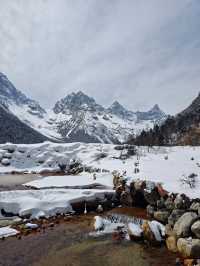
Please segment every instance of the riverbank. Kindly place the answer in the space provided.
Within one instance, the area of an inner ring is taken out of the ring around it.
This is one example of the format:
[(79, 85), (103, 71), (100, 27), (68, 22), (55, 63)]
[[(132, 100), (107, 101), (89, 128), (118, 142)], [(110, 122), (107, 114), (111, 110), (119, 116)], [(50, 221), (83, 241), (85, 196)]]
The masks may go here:
[(116, 244), (110, 235), (95, 238), (90, 236), (89, 233), (94, 230), (93, 226), (95, 214), (90, 214), (86, 215), (79, 215), (70, 217), (67, 219), (54, 223), (54, 226), (47, 226), (45, 231), (42, 230), (19, 237), (12, 237), (0, 242), (0, 266), (28, 266), (49, 266), (53, 265), (60, 266), (87, 266), (92, 265), (97, 266), (104, 265), (109, 266), (118, 265), (131, 266), (129, 265), (142, 266), (155, 266), (162, 265), (164, 266), (175, 265), (176, 254), (169, 253), (165, 247), (159, 248), (154, 248), (145, 246), (131, 242), (124, 241)]

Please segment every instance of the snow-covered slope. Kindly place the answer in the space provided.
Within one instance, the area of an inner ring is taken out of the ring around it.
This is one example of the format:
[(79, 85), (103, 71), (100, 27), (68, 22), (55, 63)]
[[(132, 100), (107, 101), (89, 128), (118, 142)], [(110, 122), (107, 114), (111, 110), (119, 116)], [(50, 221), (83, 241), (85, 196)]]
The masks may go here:
[[(154, 147), (150, 148), (146, 147), (138, 147), (138, 155), (132, 156), (125, 160), (118, 159), (123, 151), (117, 149), (111, 144), (92, 144), (80, 143), (58, 144), (47, 142), (42, 144), (26, 145), (14, 145), (8, 144), (0, 145), (0, 173), (9, 173), (13, 171), (25, 172), (40, 172), (46, 170), (53, 173), (57, 169), (59, 163), (67, 163), (70, 159), (74, 159), (82, 161), (83, 165), (94, 168), (110, 171), (110, 176), (112, 171), (117, 170), (121, 172), (126, 171), (128, 180), (136, 179), (149, 180), (157, 182), (161, 182), (168, 191), (184, 193), (192, 197), (200, 197), (200, 147), (192, 147), (188, 146), (184, 147)], [(55, 183), (53, 177), (38, 181), (34, 183), (38, 186), (62, 186), (75, 186), (79, 183), (82, 185), (87, 185), (94, 182), (91, 175), (85, 174), (80, 182), (79, 178), (73, 180), (56, 177)], [(188, 177), (191, 173), (197, 175), (196, 180), (195, 187), (191, 188), (186, 184), (182, 184), (181, 179)], [(111, 180), (108, 173), (100, 177), (97, 174), (97, 179), (95, 183), (109, 185)], [(135, 162), (139, 163), (139, 173), (135, 174)], [(7, 157), (8, 166), (3, 165), (1, 161)]]
[(44, 110), (37, 102), (30, 99), (14, 87), (14, 85), (10, 82), (6, 76), (0, 73), (0, 104), (6, 107), (11, 112), (30, 127), (47, 137), (53, 140), (68, 142), (75, 142), (79, 141), (84, 142), (116, 143), (123, 142), (128, 139), (129, 135), (138, 134), (144, 129), (153, 127), (154, 123), (159, 123), (164, 120), (166, 116), (157, 105), (154, 108), (147, 112), (134, 112), (127, 110), (119, 103), (115, 101), (108, 109), (96, 103), (94, 99), (86, 95), (81, 91), (67, 95), (67, 96), (56, 103), (53, 109), (49, 110)]

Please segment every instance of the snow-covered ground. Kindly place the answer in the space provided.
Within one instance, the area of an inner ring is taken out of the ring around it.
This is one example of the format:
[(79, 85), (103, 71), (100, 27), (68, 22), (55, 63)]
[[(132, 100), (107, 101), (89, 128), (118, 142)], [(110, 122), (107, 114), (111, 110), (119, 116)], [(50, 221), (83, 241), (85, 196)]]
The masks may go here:
[[(10, 165), (6, 166), (0, 165), (0, 173), (9, 173), (13, 171), (42, 172), (40, 171), (48, 170), (52, 172), (58, 169), (58, 163), (67, 162), (71, 159), (79, 159), (84, 165), (111, 171), (115, 170), (127, 172), (127, 176), (128, 180), (137, 179), (149, 180), (163, 183), (165, 189), (172, 192), (186, 193), (189, 197), (200, 197), (200, 147), (173, 147), (169, 148), (163, 147), (154, 147), (150, 149), (146, 147), (140, 147), (138, 150), (140, 156), (133, 156), (126, 160), (115, 159), (120, 156), (121, 151), (115, 149), (115, 146), (110, 144), (86, 144), (82, 143), (56, 144), (48, 142), (42, 144), (28, 145), (18, 145), (8, 144), (0, 145), (0, 158), (10, 157), (9, 159)], [(88, 174), (85, 180), (84, 174), (80, 179), (76, 177), (71, 178), (59, 177), (48, 177), (45, 179), (39, 181), (35, 181), (34, 185), (43, 187), (47, 185), (50, 187), (51, 185), (60, 187), (62, 186), (76, 186), (80, 182), (81, 185), (88, 185), (87, 177), (94, 182)], [(180, 179), (193, 173), (197, 175), (196, 180), (195, 188), (191, 188), (187, 185), (182, 185)], [(135, 174), (135, 163), (139, 162), (139, 173)], [(106, 181), (108, 185), (112, 176), (107, 175), (108, 181)]]
[(96, 180), (93, 179), (93, 174), (87, 173), (82, 173), (82, 174), (74, 176), (67, 175), (65, 176), (49, 176), (41, 179), (35, 180), (24, 184), (27, 186), (38, 188), (58, 187), (56, 188), (63, 187), (74, 188), (79, 187), (85, 189), (83, 188), (91, 187), (95, 188), (97, 186), (103, 186), (109, 189), (113, 189), (113, 178), (111, 174), (96, 174)]
[(31, 218), (47, 217), (52, 216), (58, 213), (65, 213), (73, 211), (71, 205), (73, 203), (85, 202), (97, 200), (105, 200), (105, 193), (113, 193), (113, 190), (106, 190), (69, 189), (44, 189), (42, 190), (20, 190), (8, 191), (0, 192), (0, 209), (4, 209), (4, 211), (18, 215), (22, 216), (27, 215), (31, 215)]

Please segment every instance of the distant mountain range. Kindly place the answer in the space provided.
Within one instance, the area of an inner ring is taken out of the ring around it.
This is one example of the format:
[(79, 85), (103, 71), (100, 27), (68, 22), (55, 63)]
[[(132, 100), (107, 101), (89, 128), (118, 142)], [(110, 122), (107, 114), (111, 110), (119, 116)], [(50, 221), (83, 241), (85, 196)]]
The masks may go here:
[(144, 130), (137, 136), (133, 136), (129, 140), (130, 143), (138, 145), (151, 145), (149, 146), (158, 145), (200, 145), (200, 93), (195, 99), (190, 106), (175, 116), (169, 116), (161, 125), (157, 125), (152, 129), (146, 131)]
[(138, 135), (144, 129), (151, 128), (156, 124), (161, 124), (168, 116), (156, 105), (150, 110), (146, 112), (135, 112), (128, 110), (116, 101), (108, 108), (106, 108), (99, 104), (92, 98), (80, 91), (76, 93), (71, 93), (57, 102), (51, 110), (46, 110), (41, 107), (39, 103), (29, 98), (16, 88), (8, 79), (4, 74), (0, 73), (0, 108), (1, 114), (0, 125), (1, 129), (0, 134), (0, 142), (13, 141), (11, 142), (33, 143), (48, 140), (59, 142), (90, 142), (117, 143), (126, 142), (130, 135)]

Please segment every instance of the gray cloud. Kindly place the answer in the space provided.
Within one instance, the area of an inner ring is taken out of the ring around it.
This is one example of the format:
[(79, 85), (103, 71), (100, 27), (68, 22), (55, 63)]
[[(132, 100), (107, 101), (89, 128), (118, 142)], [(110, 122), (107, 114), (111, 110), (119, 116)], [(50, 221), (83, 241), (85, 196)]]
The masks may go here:
[(144, 110), (149, 108), (157, 102), (167, 113), (175, 113), (186, 107), (197, 94), (199, 90), (200, 78), (200, 39), (199, 35), (200, 21), (200, 2), (196, 0), (139, 0), (56, 0), (14, 0), (10, 1), (0, 0), (0, 71), (4, 72), (16, 85), (20, 89), (47, 107), (51, 107), (55, 101), (73, 91), (82, 90), (97, 99), (98, 102), (108, 106), (113, 100), (118, 100), (132, 110), (140, 109)]

